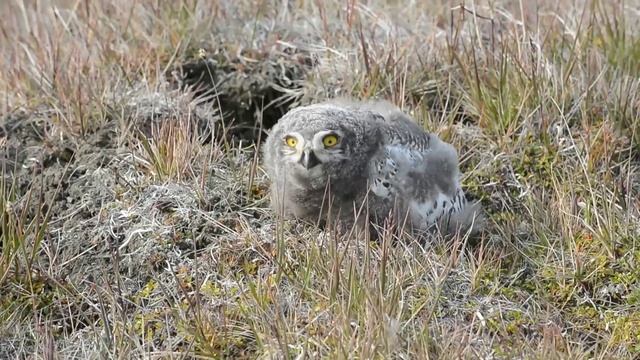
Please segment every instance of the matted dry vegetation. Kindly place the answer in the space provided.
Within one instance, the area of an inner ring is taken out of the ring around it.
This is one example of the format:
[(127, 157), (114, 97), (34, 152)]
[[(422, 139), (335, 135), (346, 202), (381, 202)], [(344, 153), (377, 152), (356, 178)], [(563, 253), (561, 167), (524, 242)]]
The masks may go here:
[[(376, 1), (9, 1), (0, 2), (0, 158), (3, 174), (0, 184), (0, 358), (545, 358), (631, 358), (640, 355), (640, 25), (640, 1)], [(268, 181), (260, 168), (259, 145), (267, 129), (290, 107), (336, 96), (389, 99), (460, 150), (466, 191), (483, 202), (490, 223), (481, 239), (433, 239), (427, 243), (385, 237), (380, 243), (342, 237), (302, 224), (281, 221), (267, 206)]]

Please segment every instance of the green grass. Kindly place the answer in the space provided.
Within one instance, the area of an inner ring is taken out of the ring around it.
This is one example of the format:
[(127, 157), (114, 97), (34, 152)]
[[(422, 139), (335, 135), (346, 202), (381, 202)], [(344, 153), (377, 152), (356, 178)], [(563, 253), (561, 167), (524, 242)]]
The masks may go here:
[[(8, 16), (0, 25), (0, 156), (4, 173), (0, 185), (0, 358), (224, 358), (634, 358), (640, 355), (640, 79), (640, 3), (590, 0), (582, 8), (570, 1), (485, 1), (464, 3), (375, 1), (368, 4), (352, 1), (136, 2), (1, 2), (0, 11)], [(321, 101), (337, 95), (390, 100), (459, 150), (465, 189), (486, 208), (489, 225), (479, 241), (433, 239), (427, 244), (388, 235), (378, 243), (362, 237), (348, 238), (278, 218), (268, 206), (268, 181), (260, 166), (259, 143), (245, 127), (270, 125), (287, 107)], [(211, 102), (182, 87), (185, 83), (206, 85)], [(179, 69), (197, 69), (183, 79)]]

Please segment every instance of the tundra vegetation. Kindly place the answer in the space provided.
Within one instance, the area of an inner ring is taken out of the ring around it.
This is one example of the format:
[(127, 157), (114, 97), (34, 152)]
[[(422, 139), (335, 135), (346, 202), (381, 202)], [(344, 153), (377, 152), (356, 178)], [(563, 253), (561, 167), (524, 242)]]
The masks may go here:
[[(594, 0), (478, 1), (268, 1), (123, 1), (8, 0), (0, 2), (0, 165), (0, 358), (540, 358), (632, 358), (640, 355), (640, 2)], [(433, 237), (427, 243), (392, 234), (377, 241), (343, 237), (331, 231), (281, 219), (268, 208), (268, 181), (260, 165), (259, 146), (269, 128), (291, 107), (337, 96), (389, 99), (459, 150), (465, 190), (486, 208), (488, 226), (479, 239)]]

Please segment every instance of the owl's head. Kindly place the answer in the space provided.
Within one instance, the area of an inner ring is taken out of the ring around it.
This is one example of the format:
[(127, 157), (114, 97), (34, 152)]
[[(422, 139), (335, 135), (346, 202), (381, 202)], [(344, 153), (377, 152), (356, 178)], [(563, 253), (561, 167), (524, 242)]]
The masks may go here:
[(363, 154), (367, 153), (367, 123), (354, 112), (340, 107), (328, 105), (314, 105), (295, 109), (286, 114), (272, 130), (266, 144), (266, 151), (271, 153), (268, 161), (276, 163), (285, 174), (292, 175), (301, 180), (305, 179), (309, 180), (344, 177), (351, 174), (364, 164)]

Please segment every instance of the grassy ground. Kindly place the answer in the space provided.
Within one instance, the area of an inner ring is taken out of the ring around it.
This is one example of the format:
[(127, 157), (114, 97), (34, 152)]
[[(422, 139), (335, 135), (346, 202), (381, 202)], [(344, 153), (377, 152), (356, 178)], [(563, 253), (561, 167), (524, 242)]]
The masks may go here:
[[(0, 185), (0, 358), (390, 358), (632, 358), (640, 355), (640, 1), (428, 1), (220, 1), (93, 1), (9, 1), (0, 2), (0, 151), (3, 175)], [(458, 239), (421, 244), (408, 240), (371, 243), (280, 220), (269, 210), (266, 195), (268, 182), (261, 169), (257, 149), (266, 129), (289, 107), (338, 96), (388, 98), (460, 150), (466, 190), (488, 210), (489, 226), (477, 245)]]

